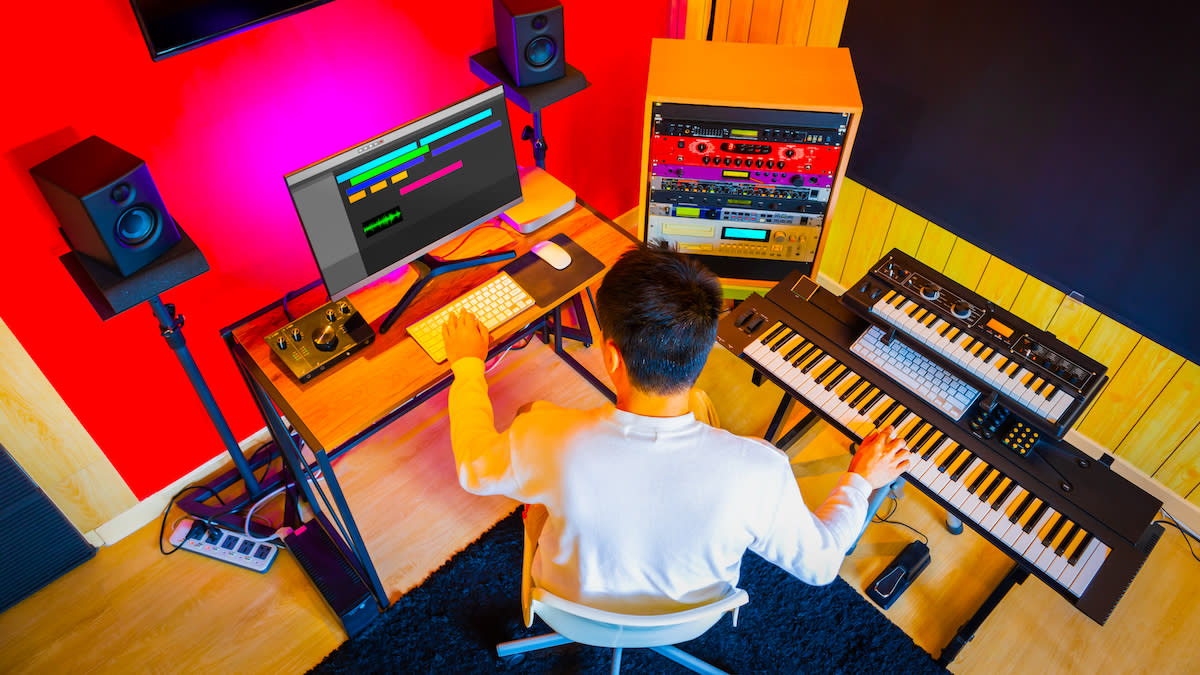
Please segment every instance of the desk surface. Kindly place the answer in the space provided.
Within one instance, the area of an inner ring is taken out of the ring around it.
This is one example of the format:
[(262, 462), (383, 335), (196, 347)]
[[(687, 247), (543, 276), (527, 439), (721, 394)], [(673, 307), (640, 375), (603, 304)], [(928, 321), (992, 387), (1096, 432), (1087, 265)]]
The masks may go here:
[[(436, 363), (407, 335), (404, 326), (453, 300), (497, 273), (509, 260), (440, 276), (431, 281), (390, 331), (376, 337), (375, 342), (302, 386), (274, 356), (263, 338), (288, 321), (278, 305), (234, 329), (235, 352), (250, 373), (310, 446), (331, 452), (448, 375), (449, 363)], [(527, 235), (518, 235), (514, 247), (518, 256), (528, 252), (532, 245), (559, 233), (566, 234), (608, 267), (636, 241), (629, 234), (582, 203), (566, 215)], [(378, 324), (409, 286), (413, 276), (390, 276), (349, 296), (352, 303), (378, 333)], [(493, 343), (501, 341), (595, 281), (602, 272), (566, 292), (547, 307), (534, 306), (493, 332)], [(296, 318), (322, 305), (328, 298), (321, 285), (289, 301), (289, 309)], [(464, 257), (482, 252), (475, 243), (489, 241), (487, 236), (476, 236), (452, 257)], [(499, 233), (486, 247), (505, 243)], [(449, 251), (458, 241), (442, 248)]]

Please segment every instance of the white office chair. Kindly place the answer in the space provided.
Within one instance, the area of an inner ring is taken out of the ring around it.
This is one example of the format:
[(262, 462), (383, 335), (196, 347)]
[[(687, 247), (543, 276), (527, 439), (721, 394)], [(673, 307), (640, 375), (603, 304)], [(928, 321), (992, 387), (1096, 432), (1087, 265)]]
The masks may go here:
[(733, 625), (737, 626), (738, 609), (749, 601), (748, 595), (743, 589), (733, 589), (724, 596), (706, 605), (668, 614), (654, 615), (629, 615), (600, 610), (569, 601), (540, 588), (533, 587), (531, 580), (532, 559), (546, 514), (544, 506), (527, 507), (525, 514), (525, 550), (522, 578), (522, 606), (526, 627), (531, 626), (534, 616), (540, 616), (556, 633), (501, 643), (496, 648), (500, 658), (572, 642), (614, 649), (612, 674), (619, 673), (623, 648), (648, 648), (697, 673), (724, 675), (724, 671), (677, 648), (674, 644), (694, 639), (708, 630), (727, 612), (733, 612)]

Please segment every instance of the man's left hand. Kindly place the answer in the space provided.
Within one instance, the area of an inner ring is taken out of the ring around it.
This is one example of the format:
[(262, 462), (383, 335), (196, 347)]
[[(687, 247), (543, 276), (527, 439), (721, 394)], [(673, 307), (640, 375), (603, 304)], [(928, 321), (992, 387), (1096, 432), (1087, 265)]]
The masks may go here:
[(482, 325), (474, 315), (468, 312), (460, 312), (451, 315), (442, 328), (448, 362), (452, 364), (461, 358), (474, 356), (482, 360), (486, 358), (488, 348), (490, 341), (488, 330)]

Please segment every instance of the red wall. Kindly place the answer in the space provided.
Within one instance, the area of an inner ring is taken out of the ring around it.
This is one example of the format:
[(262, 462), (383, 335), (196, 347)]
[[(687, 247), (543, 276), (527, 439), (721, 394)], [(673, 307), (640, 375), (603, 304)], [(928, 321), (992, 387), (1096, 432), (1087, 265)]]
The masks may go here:
[[(145, 160), (168, 209), (204, 252), (212, 270), (161, 296), (187, 317), (187, 343), (238, 439), (263, 427), (218, 330), (319, 276), (283, 182), (283, 174), (479, 90), (484, 85), (468, 71), (467, 57), (494, 44), (491, 1), (395, 2), (384, 0), (339, 0), (156, 63), (150, 59), (129, 5), (125, 0), (70, 0), (52, 3), (8, 3), (0, 44), (7, 103), (0, 131), (6, 241), (0, 245), (0, 315), (140, 499), (148, 496), (223, 451), (217, 434), (145, 304), (102, 323), (57, 258), (68, 250), (55, 220), (28, 173), (30, 166), (95, 133)], [(591, 2), (565, 1), (567, 60), (586, 74), (592, 87), (544, 111), (544, 130), (550, 146), (547, 167), (603, 212), (613, 217), (636, 205), (636, 179), (650, 38), (667, 34), (668, 0)], [(510, 107), (516, 130), (530, 121), (527, 114)], [(517, 140), (521, 163), (530, 163), (527, 143)]]

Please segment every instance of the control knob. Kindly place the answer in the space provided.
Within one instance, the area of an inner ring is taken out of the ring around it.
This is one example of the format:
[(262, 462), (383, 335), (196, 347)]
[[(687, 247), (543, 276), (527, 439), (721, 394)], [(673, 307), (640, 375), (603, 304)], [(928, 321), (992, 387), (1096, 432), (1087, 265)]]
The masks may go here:
[(277, 340), (277, 344), (279, 349), (286, 349), (287, 345), (288, 345), (286, 337), (281, 335)]
[(804, 185), (805, 180), (802, 175), (797, 174), (791, 177), (790, 182), (795, 186), (800, 187)]
[(339, 307), (340, 311), (344, 314), (351, 314), (351, 309), (349, 305), (343, 302)]
[(336, 315), (333, 309), (328, 309), (325, 313), (327, 320), (331, 322), (336, 320)]
[(733, 147), (731, 143), (726, 142), (719, 145), (720, 149), (727, 152), (732, 151), (732, 147)]
[(795, 152), (794, 149), (793, 149), (788, 148), (784, 153), (786, 157), (791, 158), (795, 156)]
[(707, 145), (704, 143), (701, 143), (697, 144), (696, 149), (699, 152), (705, 152), (707, 149)]
[(709, 156), (705, 155), (702, 159), (702, 163), (706, 165), (710, 163), (711, 159)]
[(303, 335), (299, 328), (294, 327), (292, 330), (291, 335), (293, 339), (298, 342), (302, 339)]
[(326, 325), (323, 329), (314, 332), (313, 341), (317, 349), (323, 351), (331, 351), (335, 349), (338, 343), (338, 338), (336, 334), (336, 329), (331, 325)]
[(957, 301), (951, 307), (951, 311), (956, 317), (964, 319), (969, 318), (970, 314), (970, 306), (968, 303), (961, 301)]
[(937, 287), (930, 284), (922, 284), (919, 289), (921, 295), (925, 298), (931, 300), (935, 300), (939, 295), (939, 290)]

